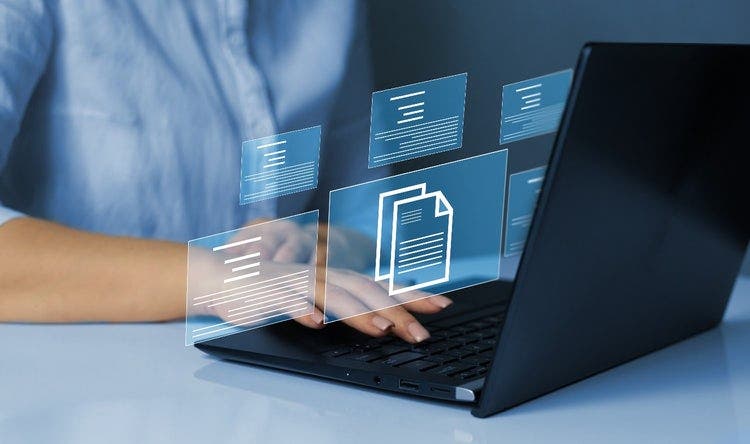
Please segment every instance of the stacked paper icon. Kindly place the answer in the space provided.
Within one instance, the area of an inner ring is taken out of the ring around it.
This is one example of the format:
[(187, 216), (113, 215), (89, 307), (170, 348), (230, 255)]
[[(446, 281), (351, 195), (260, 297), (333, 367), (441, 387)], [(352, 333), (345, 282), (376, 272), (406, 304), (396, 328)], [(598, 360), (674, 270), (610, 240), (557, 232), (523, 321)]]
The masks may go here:
[(388, 289), (391, 296), (445, 282), (450, 279), (451, 246), (454, 210), (442, 191), (427, 192), (427, 183), (422, 183), (379, 194), (375, 280), (388, 280)]

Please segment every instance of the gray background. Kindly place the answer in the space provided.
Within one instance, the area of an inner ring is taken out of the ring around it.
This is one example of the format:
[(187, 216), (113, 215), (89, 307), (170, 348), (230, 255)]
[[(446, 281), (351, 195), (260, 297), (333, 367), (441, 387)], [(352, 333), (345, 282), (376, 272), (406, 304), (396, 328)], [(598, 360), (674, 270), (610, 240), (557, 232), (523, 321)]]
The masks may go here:
[[(750, 43), (750, 2), (746, 0), (711, 1), (705, 0), (634, 0), (623, 1), (581, 0), (520, 0), (498, 1), (460, 0), (373, 0), (368, 2), (371, 39), (377, 90), (462, 72), (469, 72), (463, 148), (458, 150), (398, 164), (397, 170), (411, 170), (498, 149), (500, 85), (575, 66), (580, 47), (587, 41), (700, 42), (707, 43)], [(511, 173), (546, 163), (553, 136), (543, 136), (509, 144)], [(750, 273), (750, 257), (744, 264), (745, 273)]]

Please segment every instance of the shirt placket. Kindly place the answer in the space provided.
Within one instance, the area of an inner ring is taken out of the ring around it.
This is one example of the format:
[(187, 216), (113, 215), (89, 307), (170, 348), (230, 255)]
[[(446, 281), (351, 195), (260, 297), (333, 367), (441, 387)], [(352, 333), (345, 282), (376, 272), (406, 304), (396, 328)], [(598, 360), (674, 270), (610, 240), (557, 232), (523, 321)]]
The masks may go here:
[[(277, 126), (274, 118), (266, 84), (263, 76), (251, 57), (248, 24), (249, 0), (225, 0), (224, 29), (225, 51), (235, 83), (236, 108), (239, 117), (242, 140), (237, 141), (237, 155), (241, 156), (241, 145), (242, 141), (271, 135), (277, 133)], [(277, 207), (275, 198), (248, 204), (245, 218), (275, 217)], [(257, 152), (253, 151), (252, 162), (260, 162)]]

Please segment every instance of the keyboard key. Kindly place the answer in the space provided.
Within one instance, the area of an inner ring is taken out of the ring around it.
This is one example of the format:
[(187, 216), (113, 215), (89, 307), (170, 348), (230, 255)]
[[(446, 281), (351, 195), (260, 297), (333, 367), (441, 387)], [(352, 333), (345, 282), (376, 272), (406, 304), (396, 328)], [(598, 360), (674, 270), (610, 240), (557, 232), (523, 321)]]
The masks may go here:
[(456, 371), (460, 371), (463, 366), (460, 364), (448, 364), (429, 371), (429, 373), (438, 375), (445, 376)]
[(445, 341), (440, 341), (435, 343), (434, 345), (443, 349), (444, 350), (448, 350), (459, 347), (463, 344), (462, 343), (454, 340), (443, 340)]
[(464, 350), (470, 351), (474, 353), (480, 353), (486, 351), (492, 350), (492, 346), (488, 345), (482, 345), (481, 343), (477, 343), (475, 344), (471, 344), (464, 346)]
[(467, 372), (467, 374), (469, 370), (474, 370), (475, 366), (471, 364), (467, 364), (459, 363), (459, 367), (455, 371), (448, 373), (448, 376), (454, 376)]
[(493, 323), (484, 321), (475, 321), (473, 322), (467, 324), (467, 325), (477, 329), (482, 329), (487, 328), (493, 326)]
[(461, 379), (471, 379), (478, 376), (476, 371), (474, 370), (469, 370), (471, 371), (464, 372), (459, 374), (458, 377)]
[(375, 347), (384, 345), (394, 341), (395, 339), (394, 337), (390, 336), (385, 336), (383, 337), (370, 339), (367, 343), (370, 346), (375, 346)]
[(416, 360), (399, 366), (399, 368), (403, 368), (416, 370), (421, 372), (424, 371), (429, 370), (440, 365), (437, 363), (424, 360)]
[(366, 362), (372, 362), (385, 357), (386, 355), (377, 349), (376, 351), (372, 351), (356, 355), (347, 356), (348, 359), (352, 359), (357, 361)]
[(418, 359), (425, 357), (425, 355), (420, 353), (412, 352), (404, 352), (390, 356), (387, 360), (382, 361), (382, 364), (393, 366), (398, 366), (405, 363)]
[(405, 351), (409, 349), (407, 346), (399, 345), (386, 345), (377, 349), (377, 350), (383, 352), (385, 356), (390, 355), (391, 355)]
[(424, 358), (424, 360), (437, 363), (440, 364), (445, 364), (451, 362), (456, 361), (456, 358), (452, 356), (440, 354), (436, 354), (438, 355), (432, 355)]
[(422, 345), (413, 347), (412, 351), (428, 354), (437, 354), (442, 352), (446, 350), (453, 345), (446, 344), (440, 343), (434, 343), (432, 344)]
[(444, 353), (444, 354), (455, 357), (458, 359), (462, 359), (475, 353), (476, 352), (464, 349), (452, 349), (454, 350), (449, 350)]
[(468, 344), (476, 342), (482, 339), (481, 335), (477, 335), (476, 333), (469, 333), (462, 337), (458, 338), (454, 338), (454, 340), (459, 341), (460, 341), (464, 344)]
[(365, 344), (354, 344), (351, 348), (352, 352), (365, 352), (371, 350), (373, 347), (369, 345)]
[(452, 376), (466, 371), (475, 367), (472, 365), (468, 365), (460, 363), (454, 363), (452, 364), (448, 364), (444, 366), (434, 369), (428, 372), (430, 373), (443, 376)]
[(453, 327), (449, 330), (452, 331), (457, 332), (462, 335), (478, 330), (476, 328), (470, 327), (466, 325), (459, 325), (454, 327)]
[(419, 353), (428, 354), (430, 353), (428, 347), (425, 345), (419, 344), (411, 347), (411, 351)]
[(480, 355), (476, 356), (471, 356), (464, 359), (461, 361), (469, 364), (482, 365), (486, 365), (490, 363), (492, 361), (488, 358)]
[(484, 339), (496, 338), (495, 337), (497, 336), (498, 330), (499, 329), (493, 328), (485, 328), (474, 333), (480, 335)]
[(341, 348), (329, 351), (323, 354), (324, 357), (336, 357), (345, 355), (351, 353), (352, 349), (348, 347), (345, 347)]
[(456, 333), (446, 330), (437, 330), (439, 331), (435, 331), (431, 332), (431, 339), (446, 339), (457, 335)]
[(440, 328), (449, 329), (454, 326), (464, 324), (462, 323), (466, 322), (456, 318), (451, 318), (447, 319), (443, 319), (443, 320), (431, 323), (431, 325)]

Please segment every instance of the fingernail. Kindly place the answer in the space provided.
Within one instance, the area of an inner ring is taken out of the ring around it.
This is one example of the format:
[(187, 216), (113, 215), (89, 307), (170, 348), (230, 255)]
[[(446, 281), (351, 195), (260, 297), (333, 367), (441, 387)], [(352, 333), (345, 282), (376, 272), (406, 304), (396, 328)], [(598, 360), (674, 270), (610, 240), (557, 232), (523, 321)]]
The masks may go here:
[(428, 299), (431, 303), (439, 307), (444, 309), (453, 304), (453, 301), (447, 297), (440, 295), (435, 295), (437, 296), (433, 296)]
[(323, 322), (323, 314), (320, 312), (316, 310), (311, 314), (311, 319), (317, 324), (322, 324)]
[(386, 331), (393, 327), (394, 325), (391, 321), (385, 318), (378, 315), (374, 315), (371, 321), (373, 323), (372, 324), (382, 331)]
[(422, 325), (417, 322), (413, 322), (408, 325), (408, 330), (416, 342), (421, 342), (429, 338), (430, 334)]

